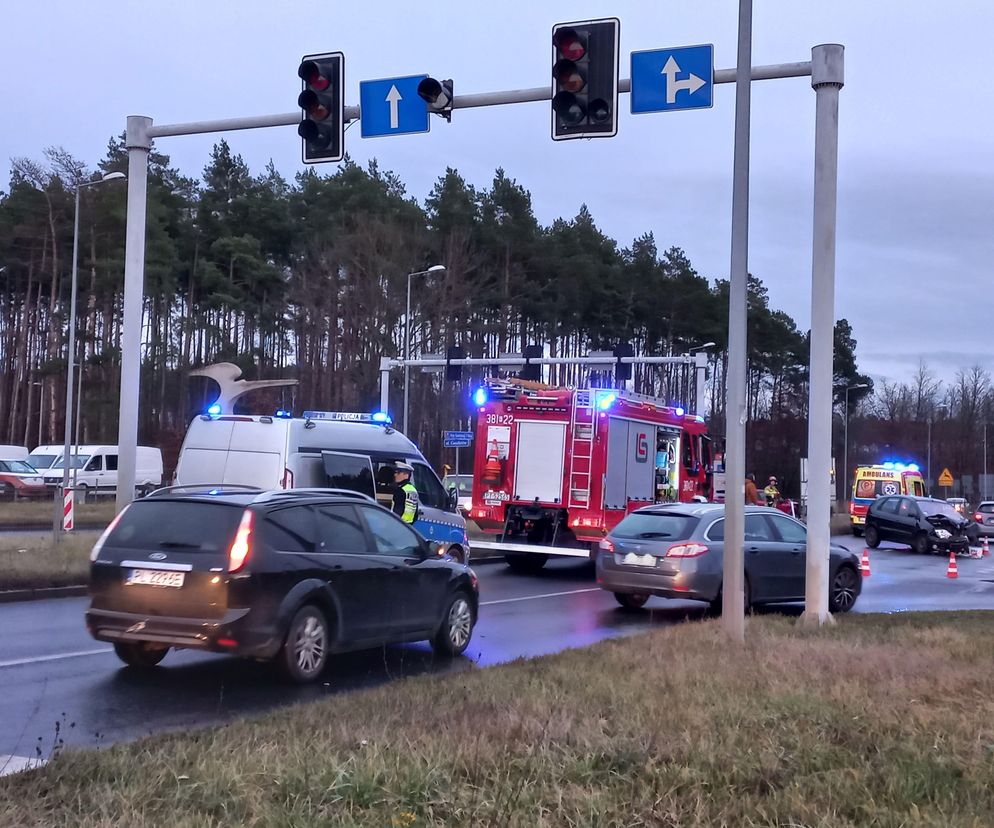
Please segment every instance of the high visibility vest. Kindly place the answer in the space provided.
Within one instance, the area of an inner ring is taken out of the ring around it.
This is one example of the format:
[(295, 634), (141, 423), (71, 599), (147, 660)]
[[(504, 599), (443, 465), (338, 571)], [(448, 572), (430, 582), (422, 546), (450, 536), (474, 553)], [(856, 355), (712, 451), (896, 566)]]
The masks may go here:
[(401, 487), (405, 494), (405, 506), (404, 511), (401, 517), (404, 522), (412, 524), (416, 521), (419, 508), (419, 496), (416, 488), (409, 480)]

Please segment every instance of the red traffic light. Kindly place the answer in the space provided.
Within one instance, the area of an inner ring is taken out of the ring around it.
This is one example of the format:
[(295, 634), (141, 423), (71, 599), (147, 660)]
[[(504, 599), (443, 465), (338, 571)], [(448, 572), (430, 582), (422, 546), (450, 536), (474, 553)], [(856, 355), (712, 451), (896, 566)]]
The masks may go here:
[(331, 80), (323, 74), (317, 62), (309, 60), (301, 63), (298, 70), (298, 76), (312, 89), (316, 91), (325, 91), (331, 84)]
[(302, 119), (298, 127), (298, 134), (302, 139), (302, 160), (307, 164), (331, 161), (340, 161), (344, 156), (344, 54), (337, 52), (303, 56), (298, 66), (298, 76), (302, 82), (302, 90), (297, 97), (297, 105), (302, 111)]
[(586, 47), (581, 37), (574, 29), (568, 28), (564, 28), (555, 32), (553, 36), (553, 43), (563, 56), (569, 60), (576, 61), (582, 59), (586, 53)]

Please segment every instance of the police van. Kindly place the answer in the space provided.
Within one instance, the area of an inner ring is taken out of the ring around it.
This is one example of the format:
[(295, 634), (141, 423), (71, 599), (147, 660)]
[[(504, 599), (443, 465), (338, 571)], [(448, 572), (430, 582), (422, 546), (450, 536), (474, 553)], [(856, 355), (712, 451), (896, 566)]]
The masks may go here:
[(411, 440), (392, 427), (386, 415), (342, 412), (304, 411), (303, 417), (205, 414), (194, 419), (187, 432), (178, 458), (176, 485), (223, 484), (252, 485), (263, 489), (314, 488), (338, 488), (363, 492), (391, 509), (394, 488), (393, 464), (401, 460), (413, 466), (412, 481), (419, 493), (420, 509), (414, 528), (457, 560), (468, 563), (470, 550), (464, 519), (457, 509), (457, 496), (445, 491), (435, 472)]

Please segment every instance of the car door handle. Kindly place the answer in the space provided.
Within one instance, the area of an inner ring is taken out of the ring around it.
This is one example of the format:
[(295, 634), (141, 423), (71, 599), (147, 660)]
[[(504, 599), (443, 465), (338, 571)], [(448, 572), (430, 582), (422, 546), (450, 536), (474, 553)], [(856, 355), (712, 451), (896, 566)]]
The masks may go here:
[(797, 555), (802, 554), (804, 551), (804, 547), (795, 547), (791, 549), (792, 553), (792, 554)]
[(753, 546), (751, 547), (747, 547), (746, 550), (747, 551), (751, 553), (758, 553), (761, 549), (757, 546)]

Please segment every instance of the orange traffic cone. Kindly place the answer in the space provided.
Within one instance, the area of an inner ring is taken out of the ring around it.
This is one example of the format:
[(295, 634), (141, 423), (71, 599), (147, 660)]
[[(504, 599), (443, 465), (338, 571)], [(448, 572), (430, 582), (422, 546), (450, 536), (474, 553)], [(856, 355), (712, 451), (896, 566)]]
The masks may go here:
[(982, 557), (988, 557), (990, 553), (989, 548), (989, 541), (986, 535), (982, 538)]
[(863, 577), (870, 577), (871, 574), (868, 548), (864, 548), (860, 563), (860, 572)]
[(493, 440), (481, 478), (481, 482), (492, 486), (499, 485), (501, 478), (501, 466), (497, 441)]
[(950, 556), (946, 574), (947, 578), (953, 579), (958, 578), (958, 569), (955, 552), (951, 550), (950, 552)]

